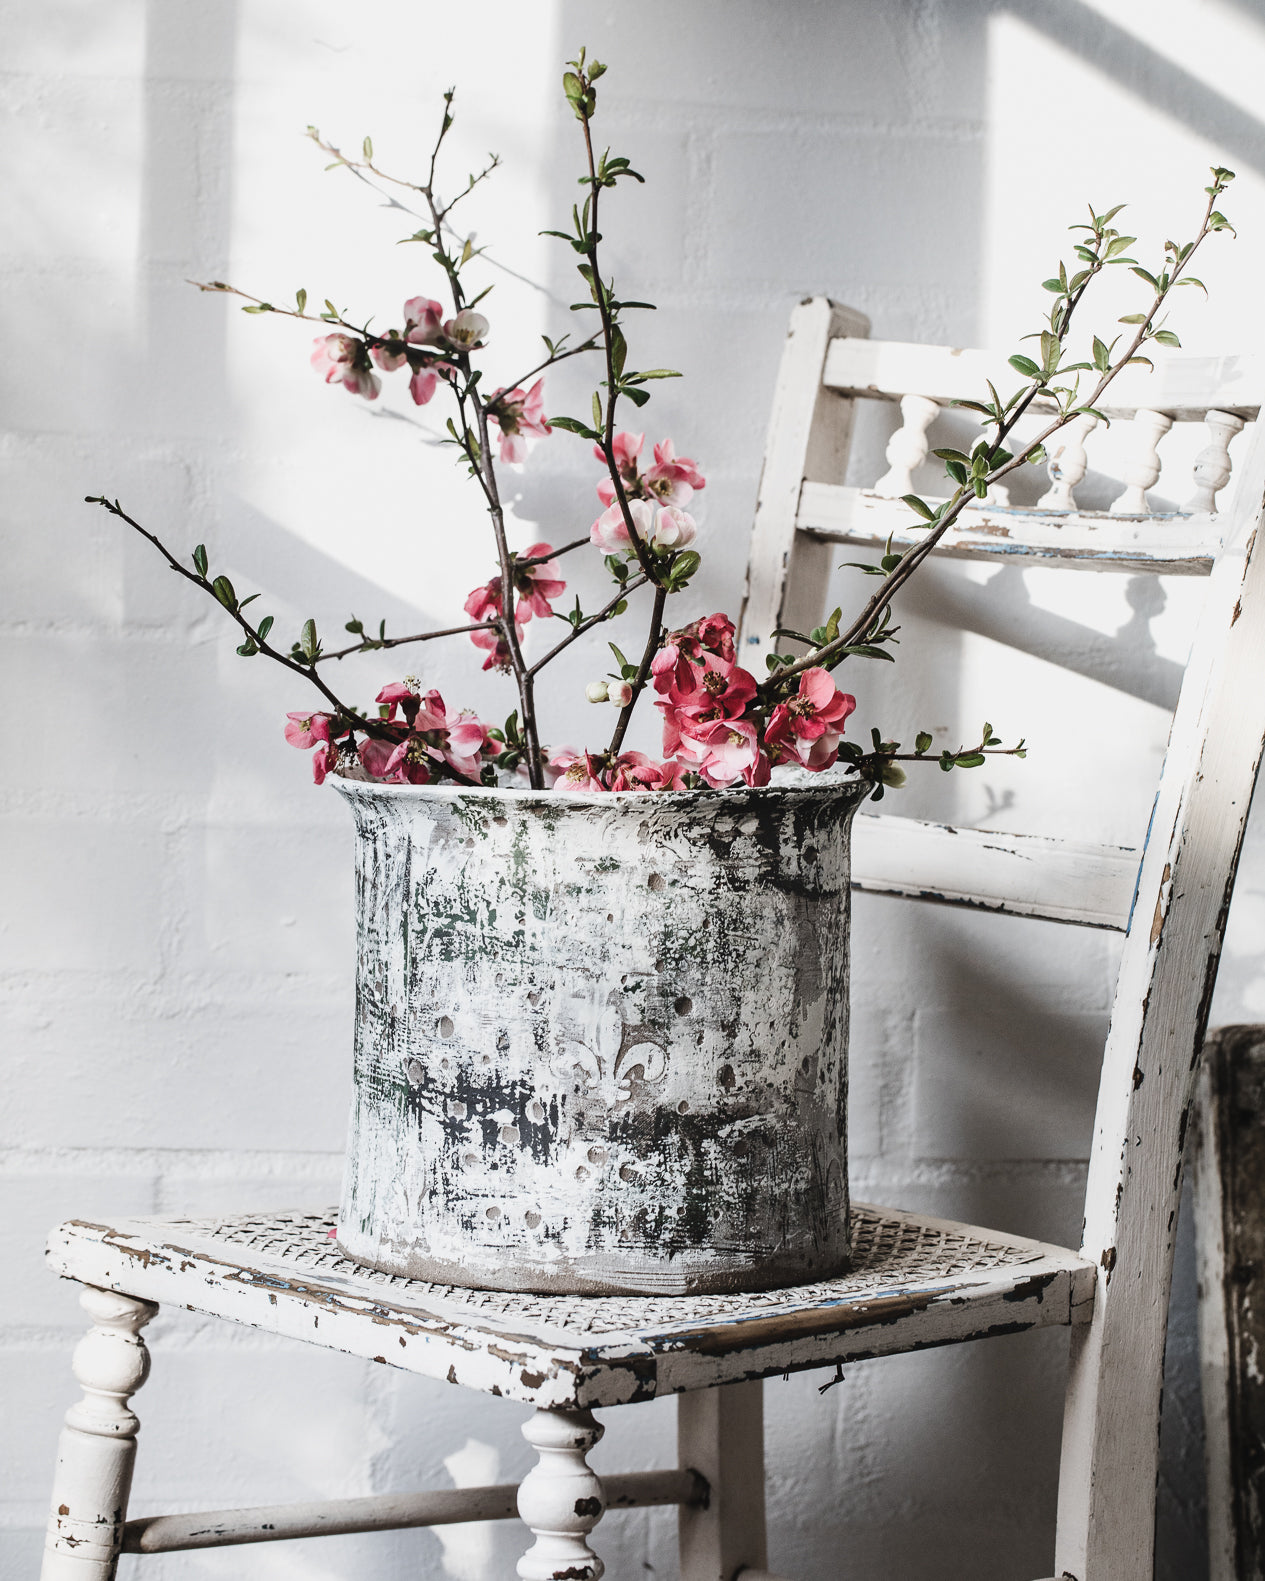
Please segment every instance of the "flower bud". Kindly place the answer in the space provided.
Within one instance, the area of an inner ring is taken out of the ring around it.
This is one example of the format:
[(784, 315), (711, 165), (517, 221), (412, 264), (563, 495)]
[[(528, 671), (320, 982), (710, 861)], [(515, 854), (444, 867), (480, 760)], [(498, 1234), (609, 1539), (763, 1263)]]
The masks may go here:
[(882, 766), (880, 772), (880, 778), (883, 784), (895, 788), (903, 787), (906, 783), (907, 777), (906, 771), (897, 764), (890, 762), (885, 762)]
[(622, 709), (632, 700), (633, 690), (631, 684), (623, 680), (611, 682), (608, 687), (608, 700), (617, 707)]
[(601, 703), (608, 700), (609, 693), (608, 684), (604, 681), (599, 680), (588, 683), (586, 687), (585, 694), (588, 701), (595, 704)]

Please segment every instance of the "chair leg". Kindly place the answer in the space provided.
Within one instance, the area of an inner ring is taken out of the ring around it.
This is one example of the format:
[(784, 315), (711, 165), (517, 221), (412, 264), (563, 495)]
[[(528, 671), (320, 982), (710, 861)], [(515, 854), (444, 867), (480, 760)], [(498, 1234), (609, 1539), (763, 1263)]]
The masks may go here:
[(128, 1407), (129, 1398), (145, 1382), (150, 1366), (149, 1353), (138, 1331), (158, 1313), (153, 1303), (86, 1286), (80, 1301), (95, 1323), (75, 1349), (72, 1366), (85, 1397), (68, 1411), (60, 1440), (41, 1581), (113, 1581), (121, 1544), (135, 1456), (138, 1418)]
[(740, 1570), (764, 1571), (766, 1563), (762, 1380), (756, 1380), (684, 1393), (678, 1399), (678, 1465), (700, 1472), (710, 1487), (707, 1505), (679, 1509), (680, 1581), (731, 1581)]
[(604, 1512), (605, 1504), (601, 1481), (586, 1463), (586, 1454), (601, 1438), (605, 1429), (595, 1421), (590, 1410), (538, 1410), (521, 1430), (538, 1454), (538, 1461), (518, 1489), (518, 1512), (537, 1540), (518, 1562), (517, 1572), (522, 1581), (600, 1581), (605, 1569), (603, 1562), (589, 1547), (586, 1539)]

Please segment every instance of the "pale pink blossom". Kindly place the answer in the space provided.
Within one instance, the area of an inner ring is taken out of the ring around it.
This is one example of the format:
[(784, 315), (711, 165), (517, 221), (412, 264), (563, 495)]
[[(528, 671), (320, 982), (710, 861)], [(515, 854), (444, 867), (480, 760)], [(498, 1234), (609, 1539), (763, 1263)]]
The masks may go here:
[(609, 683), (603, 680), (597, 680), (587, 684), (585, 691), (586, 698), (590, 703), (597, 704), (603, 703), (609, 700)]
[(402, 341), (392, 339), (380, 344), (376, 344), (370, 347), (370, 356), (378, 368), (385, 372), (394, 372), (407, 361), (407, 355)]
[(489, 321), (481, 314), (469, 309), (464, 309), (443, 324), (443, 339), (459, 350), (472, 350), (484, 343), (490, 328)]
[(544, 414), (543, 393), (543, 379), (538, 379), (527, 393), (520, 388), (497, 390), (488, 400), (488, 417), (500, 428), (499, 455), (503, 462), (518, 464), (527, 458), (527, 437), (540, 438), (553, 432)]
[(377, 399), (382, 383), (372, 371), (367, 350), (363, 341), (343, 334), (332, 334), (314, 339), (311, 360), (312, 368), (328, 383), (340, 383), (351, 393), (360, 395), (369, 400)]
[(696, 534), (696, 522), (688, 512), (671, 504), (657, 511), (651, 541), (652, 546), (658, 550), (683, 548), (693, 541)]
[(405, 339), (410, 345), (437, 345), (443, 336), (443, 306), (437, 301), (419, 296), (406, 301), (403, 309), (405, 320)]
[(627, 680), (611, 681), (608, 688), (608, 701), (617, 707), (623, 709), (632, 700), (633, 692), (632, 686)]
[[(631, 538), (623, 512), (618, 504), (613, 504), (591, 525), (590, 541), (607, 553), (634, 553)], [(634, 527), (642, 541), (649, 543), (655, 528), (655, 509), (648, 501), (634, 499), (629, 501), (628, 508)]]

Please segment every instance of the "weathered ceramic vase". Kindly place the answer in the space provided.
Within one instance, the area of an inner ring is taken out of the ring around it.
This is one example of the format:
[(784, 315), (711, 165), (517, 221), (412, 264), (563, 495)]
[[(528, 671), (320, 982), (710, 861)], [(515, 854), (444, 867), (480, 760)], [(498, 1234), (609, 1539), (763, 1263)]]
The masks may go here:
[(381, 1270), (467, 1286), (530, 1291), (680, 1293), (767, 1288), (830, 1275), (846, 1267), (849, 1250), (846, 1126), (850, 822), (866, 788), (845, 782), (679, 793), (581, 795), (337, 782), (356, 818), (359, 946), (354, 1103), (338, 1240), (348, 1256)]

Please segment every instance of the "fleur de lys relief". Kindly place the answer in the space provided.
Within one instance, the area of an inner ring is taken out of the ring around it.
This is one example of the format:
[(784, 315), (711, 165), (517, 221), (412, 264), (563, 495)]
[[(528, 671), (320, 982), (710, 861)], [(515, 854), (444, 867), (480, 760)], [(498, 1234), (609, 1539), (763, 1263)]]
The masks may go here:
[[(574, 1040), (567, 1040), (552, 1063), (554, 1075), (570, 1081), (578, 1071), (582, 1077), (587, 1091), (600, 1097), (611, 1107), (631, 1100), (634, 1076), (646, 1083), (658, 1083), (667, 1073), (667, 1052), (658, 1042), (647, 1040), (644, 1035), (645, 1029), (624, 1027), (619, 1051), (613, 1059), (589, 1046)], [(599, 1039), (608, 1049), (617, 1039)]]

